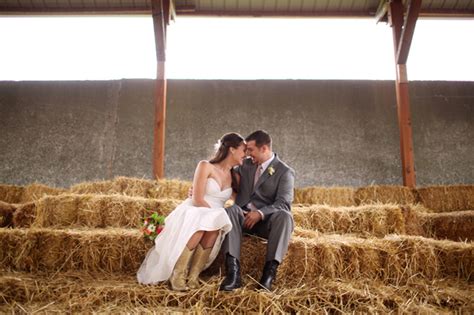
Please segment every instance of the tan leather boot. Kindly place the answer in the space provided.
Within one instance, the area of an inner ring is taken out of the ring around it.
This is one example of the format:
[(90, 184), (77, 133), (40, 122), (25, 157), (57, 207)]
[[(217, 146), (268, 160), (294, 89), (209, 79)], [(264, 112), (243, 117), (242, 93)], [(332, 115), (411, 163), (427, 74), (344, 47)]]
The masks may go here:
[(169, 280), (171, 285), (172, 289), (178, 291), (184, 291), (188, 289), (186, 285), (186, 278), (187, 276), (189, 263), (193, 254), (195, 250), (189, 250), (186, 245), (184, 249), (176, 263), (171, 276)]
[(192, 259), (189, 273), (188, 282), (188, 287), (191, 289), (195, 289), (199, 287), (199, 275), (203, 269), (210, 255), (212, 247), (210, 248), (204, 249), (201, 244), (198, 244), (197, 248)]

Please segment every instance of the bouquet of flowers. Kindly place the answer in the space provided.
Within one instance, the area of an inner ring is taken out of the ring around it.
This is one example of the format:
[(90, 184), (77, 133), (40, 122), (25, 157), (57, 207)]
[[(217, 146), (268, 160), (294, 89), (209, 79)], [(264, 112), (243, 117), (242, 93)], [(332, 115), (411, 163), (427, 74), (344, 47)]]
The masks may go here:
[(141, 230), (144, 236), (150, 240), (154, 240), (157, 236), (163, 229), (165, 224), (165, 217), (161, 215), (160, 215), (156, 212), (155, 212), (149, 216), (143, 219), (142, 229)]

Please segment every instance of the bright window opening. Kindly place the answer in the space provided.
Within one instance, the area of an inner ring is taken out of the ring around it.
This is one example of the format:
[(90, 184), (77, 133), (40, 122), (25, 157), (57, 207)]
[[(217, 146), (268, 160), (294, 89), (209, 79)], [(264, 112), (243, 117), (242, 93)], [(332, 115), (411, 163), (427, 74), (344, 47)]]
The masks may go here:
[[(373, 18), (368, 19), (258, 18), (195, 18), (179, 16), (168, 28), (167, 63), (166, 76), (171, 79), (344, 79), (393, 80), (395, 76), (391, 28), (385, 23), (376, 24)], [(156, 73), (155, 47), (152, 21), (151, 17), (137, 16), (103, 17), (0, 17), (0, 80), (103, 80), (127, 78), (154, 78)], [(441, 80), (474, 81), (474, 41), (470, 40), (474, 32), (474, 21), (466, 19), (450, 20), (420, 19), (417, 23), (407, 66), (409, 80)]]

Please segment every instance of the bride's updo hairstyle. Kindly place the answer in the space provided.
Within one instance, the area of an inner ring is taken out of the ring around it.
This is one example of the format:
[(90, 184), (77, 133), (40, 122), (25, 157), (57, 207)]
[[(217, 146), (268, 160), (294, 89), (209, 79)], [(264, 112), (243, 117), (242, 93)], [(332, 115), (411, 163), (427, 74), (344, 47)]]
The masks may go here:
[[(222, 136), (215, 145), (215, 155), (208, 161), (212, 164), (216, 164), (222, 161), (227, 157), (230, 152), (230, 148), (237, 148), (244, 143), (244, 138), (237, 133), (227, 133)], [(232, 187), (235, 192), (239, 191), (236, 177), (234, 169), (231, 169), (232, 181)]]
[(215, 149), (216, 151), (214, 156), (209, 162), (212, 164), (218, 163), (224, 160), (228, 155), (230, 151), (230, 148), (237, 148), (244, 142), (244, 138), (240, 135), (236, 133), (227, 133), (222, 136), (215, 145)]

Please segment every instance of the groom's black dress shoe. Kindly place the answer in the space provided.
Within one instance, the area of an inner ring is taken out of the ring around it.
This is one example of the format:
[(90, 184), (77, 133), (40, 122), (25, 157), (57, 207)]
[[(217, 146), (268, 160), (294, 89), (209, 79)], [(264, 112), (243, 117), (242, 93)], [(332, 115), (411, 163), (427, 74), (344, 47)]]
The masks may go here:
[(260, 286), (270, 291), (271, 291), (272, 282), (273, 282), (276, 277), (277, 269), (277, 268), (279, 264), (276, 260), (272, 260), (266, 262), (264, 267), (262, 276), (259, 282)]
[(231, 291), (241, 287), (240, 265), (239, 260), (232, 256), (228, 254), (226, 256), (226, 276), (220, 286), (219, 291)]

